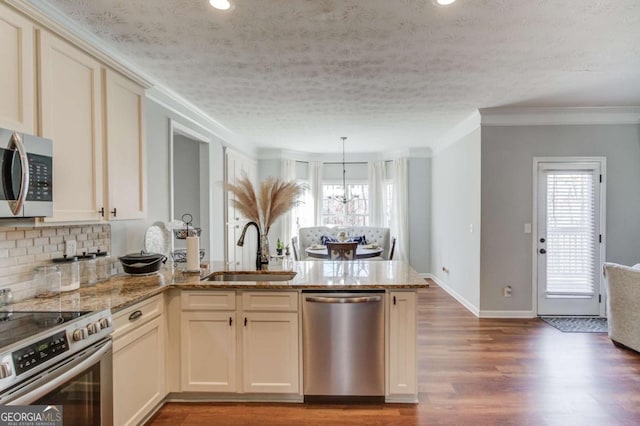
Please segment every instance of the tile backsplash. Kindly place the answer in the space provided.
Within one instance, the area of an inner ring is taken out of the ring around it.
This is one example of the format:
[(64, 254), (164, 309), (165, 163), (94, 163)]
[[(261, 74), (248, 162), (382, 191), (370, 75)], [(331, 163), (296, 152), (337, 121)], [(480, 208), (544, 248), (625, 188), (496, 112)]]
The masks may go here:
[(50, 264), (51, 259), (64, 256), (65, 240), (77, 240), (76, 254), (80, 256), (83, 252), (110, 251), (111, 241), (110, 225), (106, 224), (98, 225), (78, 225), (46, 227), (0, 227), (0, 288), (9, 288), (13, 291), (14, 301), (18, 301), (34, 297), (35, 291), (33, 284), (33, 271), (35, 267)]

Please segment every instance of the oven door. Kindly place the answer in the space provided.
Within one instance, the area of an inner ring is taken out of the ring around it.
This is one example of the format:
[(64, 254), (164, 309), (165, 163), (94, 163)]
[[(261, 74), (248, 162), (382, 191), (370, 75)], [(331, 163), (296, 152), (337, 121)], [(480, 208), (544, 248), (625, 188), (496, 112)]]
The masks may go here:
[(41, 373), (16, 389), (12, 389), (7, 401), (2, 401), (8, 405), (63, 405), (63, 425), (98, 425), (109, 426), (113, 425), (112, 348), (112, 344), (110, 339), (100, 342), (64, 360), (50, 369)]

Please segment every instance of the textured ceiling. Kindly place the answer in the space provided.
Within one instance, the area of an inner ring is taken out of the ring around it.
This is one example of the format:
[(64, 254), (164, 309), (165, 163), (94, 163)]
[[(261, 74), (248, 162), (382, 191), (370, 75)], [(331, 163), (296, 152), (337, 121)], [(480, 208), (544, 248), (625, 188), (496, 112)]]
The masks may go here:
[(316, 152), (333, 152), (341, 150), (340, 136), (348, 136), (347, 150), (361, 152), (431, 146), (445, 132), (477, 109), (502, 106), (618, 106), (640, 105), (640, 0), (458, 0), (454, 5), (440, 9), (427, 0), (235, 0), (235, 10), (222, 13), (211, 8), (206, 0), (46, 0), (55, 7), (115, 48), (153, 79), (183, 96), (225, 127), (253, 141), (257, 146)]

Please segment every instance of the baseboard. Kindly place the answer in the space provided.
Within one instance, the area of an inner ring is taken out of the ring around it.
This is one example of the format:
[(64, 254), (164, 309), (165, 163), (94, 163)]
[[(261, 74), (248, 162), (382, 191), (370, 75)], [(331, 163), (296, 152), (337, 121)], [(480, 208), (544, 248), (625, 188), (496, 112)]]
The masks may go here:
[(440, 287), (460, 303), (468, 310), (477, 317), (479, 317), (480, 312), (478, 308), (468, 301), (462, 296), (433, 274), (427, 274), (427, 278), (431, 279)]
[(533, 311), (527, 311), (523, 310), (513, 311), (487, 310), (481, 310), (479, 317), (482, 318), (499, 318), (528, 319), (538, 317)]

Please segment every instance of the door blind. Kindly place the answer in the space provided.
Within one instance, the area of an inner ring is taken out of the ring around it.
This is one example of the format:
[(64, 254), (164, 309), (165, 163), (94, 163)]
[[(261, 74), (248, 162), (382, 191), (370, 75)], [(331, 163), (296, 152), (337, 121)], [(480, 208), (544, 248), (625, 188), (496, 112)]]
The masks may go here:
[(546, 292), (548, 296), (593, 296), (595, 284), (595, 226), (595, 192), (593, 171), (548, 171), (547, 183), (547, 282)]

